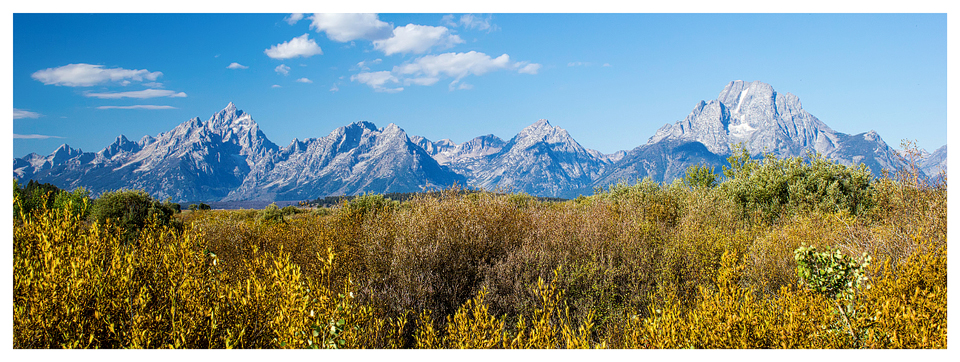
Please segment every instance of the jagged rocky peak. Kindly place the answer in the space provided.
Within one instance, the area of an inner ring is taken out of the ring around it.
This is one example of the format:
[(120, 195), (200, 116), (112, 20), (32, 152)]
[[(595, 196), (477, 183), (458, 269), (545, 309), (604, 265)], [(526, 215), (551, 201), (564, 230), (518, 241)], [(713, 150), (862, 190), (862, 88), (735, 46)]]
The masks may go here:
[(699, 102), (684, 120), (661, 127), (647, 143), (652, 144), (662, 141), (699, 142), (706, 146), (709, 151), (719, 155), (730, 154), (730, 144), (743, 143), (755, 156), (766, 151), (782, 157), (801, 155), (809, 149), (826, 154), (836, 148), (838, 139), (834, 131), (801, 108), (799, 97), (789, 93), (779, 94), (768, 84), (759, 81), (749, 82), (738, 80), (728, 83), (715, 100)]
[(78, 149), (73, 149), (67, 144), (63, 144), (55, 150), (51, 155), (51, 160), (54, 165), (59, 164), (69, 159), (82, 154), (82, 150)]
[(98, 152), (103, 157), (109, 158), (122, 152), (136, 152), (140, 150), (141, 146), (139, 143), (130, 141), (123, 135), (119, 135), (115, 141), (115, 142)]
[(542, 142), (550, 144), (575, 142), (565, 129), (551, 125), (547, 119), (541, 119), (520, 131), (514, 139), (515, 143), (522, 146), (528, 146)]
[(206, 123), (207, 129), (216, 133), (222, 133), (227, 131), (242, 132), (248, 132), (252, 129), (259, 129), (250, 115), (237, 108), (232, 101), (226, 107), (213, 115)]

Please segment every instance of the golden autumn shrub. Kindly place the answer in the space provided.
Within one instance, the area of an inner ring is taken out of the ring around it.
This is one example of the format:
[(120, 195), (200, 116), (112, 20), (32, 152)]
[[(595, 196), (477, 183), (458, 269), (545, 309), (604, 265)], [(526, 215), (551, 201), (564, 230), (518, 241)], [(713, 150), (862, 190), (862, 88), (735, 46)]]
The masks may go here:
[[(173, 215), (179, 228), (154, 222), (132, 232), (111, 221), (84, 220), (81, 214), (42, 209), (13, 223), (13, 324), (15, 348), (719, 348), (946, 348), (946, 185), (920, 183), (906, 175), (873, 180), (867, 193), (874, 199), (870, 209), (851, 204), (855, 198), (835, 196), (846, 206), (834, 209), (806, 198), (776, 205), (740, 200), (728, 182), (660, 185), (650, 182), (618, 185), (600, 193), (565, 202), (545, 202), (526, 195), (450, 190), (417, 196), (400, 203), (373, 194), (317, 212), (285, 212), (265, 223), (259, 210), (211, 210)], [(855, 257), (867, 254), (874, 261), (860, 272), (867, 278), (842, 301), (807, 288), (800, 281), (795, 251), (803, 245)], [(748, 175), (756, 165), (743, 164), (734, 174)], [(777, 182), (777, 192), (792, 192)], [(794, 159), (788, 166), (801, 169)]]

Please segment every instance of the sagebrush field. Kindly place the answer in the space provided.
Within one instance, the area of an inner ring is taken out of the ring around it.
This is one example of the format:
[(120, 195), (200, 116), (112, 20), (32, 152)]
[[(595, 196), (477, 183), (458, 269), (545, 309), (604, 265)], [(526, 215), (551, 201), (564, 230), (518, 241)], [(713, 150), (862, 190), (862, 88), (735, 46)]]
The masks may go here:
[(136, 216), (110, 217), (109, 197), (136, 194), (126, 190), (91, 201), (81, 192), (34, 196), (15, 185), (13, 259), (14, 348), (947, 348), (947, 192), (945, 182), (930, 185), (910, 170), (875, 179), (864, 168), (844, 167), (818, 157), (752, 160), (740, 152), (721, 173), (693, 166), (685, 179), (663, 186), (648, 181), (612, 186), (591, 196), (563, 202), (544, 202), (522, 194), (450, 190), (397, 203), (376, 194), (360, 197), (328, 209), (186, 210), (146, 198), (146, 221), (136, 225)]

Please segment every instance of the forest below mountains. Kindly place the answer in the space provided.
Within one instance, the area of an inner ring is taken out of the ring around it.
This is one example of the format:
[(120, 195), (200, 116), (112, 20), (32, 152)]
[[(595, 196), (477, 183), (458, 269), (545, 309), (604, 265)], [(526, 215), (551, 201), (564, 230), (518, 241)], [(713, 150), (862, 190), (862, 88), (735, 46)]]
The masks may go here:
[(400, 201), (370, 193), (330, 207), (306, 208), (269, 206), (261, 210), (185, 210), (136, 190), (109, 192), (92, 199), (83, 189), (65, 191), (36, 184), (14, 185), (13, 294), (13, 348), (947, 348), (947, 190), (945, 176), (930, 184), (914, 166), (876, 178), (864, 167), (847, 167), (820, 157), (752, 159), (740, 148), (721, 171), (694, 164), (674, 183), (621, 183), (574, 200), (547, 203), (522, 193), (464, 192), (457, 187)]

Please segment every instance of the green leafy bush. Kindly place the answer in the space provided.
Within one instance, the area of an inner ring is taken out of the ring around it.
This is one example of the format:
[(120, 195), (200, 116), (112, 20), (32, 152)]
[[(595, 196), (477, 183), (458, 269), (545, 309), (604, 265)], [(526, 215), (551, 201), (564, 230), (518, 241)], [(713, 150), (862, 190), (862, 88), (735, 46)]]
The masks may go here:
[(390, 211), (398, 209), (400, 205), (400, 202), (386, 198), (383, 195), (368, 193), (354, 198), (347, 203), (345, 209), (349, 212), (361, 215), (367, 215), (383, 211)]
[(172, 216), (178, 211), (170, 202), (163, 203), (154, 199), (144, 191), (138, 190), (120, 190), (102, 193), (94, 202), (89, 216), (92, 220), (102, 224), (109, 222), (113, 223), (123, 228), (126, 240), (133, 240), (142, 228), (152, 223), (163, 226), (168, 225), (182, 227)]
[(831, 298), (852, 299), (857, 291), (867, 279), (865, 272), (871, 259), (866, 253), (858, 260), (844, 254), (839, 249), (827, 250), (819, 253), (814, 246), (808, 246), (804, 245), (795, 250), (795, 260), (797, 264), (797, 273), (800, 285)]
[(766, 219), (776, 218), (784, 212), (791, 213), (802, 211), (817, 211), (831, 213), (841, 211), (854, 215), (862, 214), (873, 206), (872, 175), (867, 167), (862, 164), (855, 167), (841, 165), (818, 154), (809, 154), (806, 161), (800, 157), (779, 159), (772, 155), (767, 155), (763, 160), (753, 160), (749, 158), (749, 153), (742, 147), (729, 158), (730, 168), (724, 168), (724, 173), (728, 178), (721, 186), (739, 205), (746, 214), (759, 211)]
[(272, 203), (260, 211), (258, 218), (259, 222), (264, 223), (284, 223), (284, 214), (276, 204), (277, 203)]
[(709, 188), (714, 187), (719, 184), (719, 175), (716, 174), (713, 167), (709, 168), (705, 165), (699, 164), (689, 166), (683, 179), (683, 182), (690, 187)]

